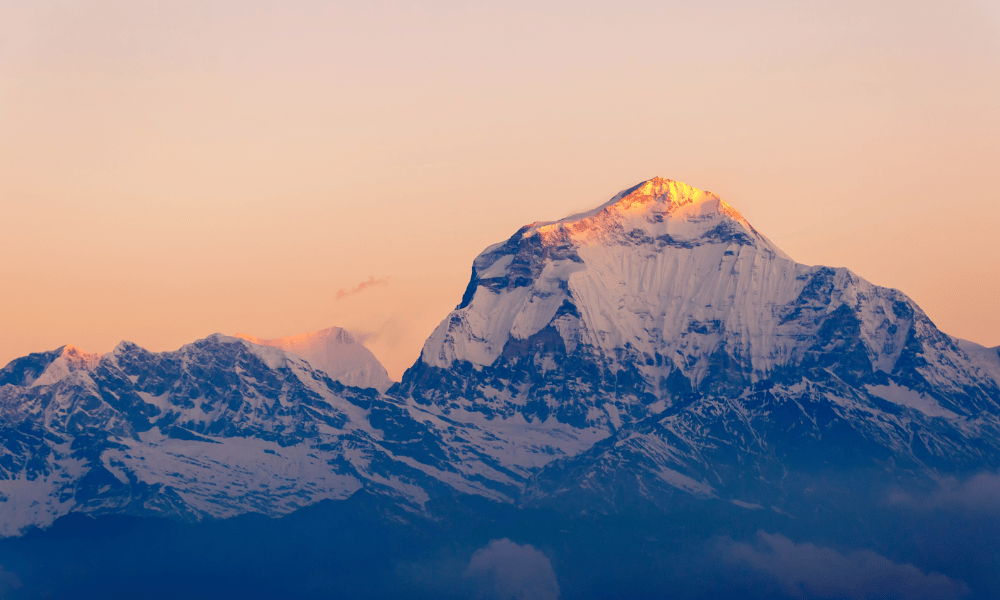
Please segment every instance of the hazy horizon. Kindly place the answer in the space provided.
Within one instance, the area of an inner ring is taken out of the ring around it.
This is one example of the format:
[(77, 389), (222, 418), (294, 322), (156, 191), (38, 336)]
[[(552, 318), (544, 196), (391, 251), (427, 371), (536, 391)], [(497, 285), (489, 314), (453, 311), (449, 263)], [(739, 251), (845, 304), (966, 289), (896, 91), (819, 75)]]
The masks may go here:
[(718, 193), (797, 262), (848, 268), (878, 285), (900, 289), (916, 301), (944, 332), (988, 346), (1000, 345), (1000, 265), (994, 245), (1000, 225), (1000, 10), (987, 1), (745, 5), (731, 0), (702, 3), (507, 3), (493, 7), (452, 2), (365, 4), (224, 2), (139, 6), (129, 2), (0, 3), (0, 201), (5, 215), (0, 244), (6, 292), (0, 296), (0, 362), (71, 343), (91, 352), (107, 352), (124, 339), (161, 352), (216, 332), (275, 338), (337, 326), (371, 335), (368, 345), (395, 379), (416, 360), (424, 339), (460, 300), (474, 256), (529, 222), (556, 219), (600, 205), (620, 190), (658, 175)]

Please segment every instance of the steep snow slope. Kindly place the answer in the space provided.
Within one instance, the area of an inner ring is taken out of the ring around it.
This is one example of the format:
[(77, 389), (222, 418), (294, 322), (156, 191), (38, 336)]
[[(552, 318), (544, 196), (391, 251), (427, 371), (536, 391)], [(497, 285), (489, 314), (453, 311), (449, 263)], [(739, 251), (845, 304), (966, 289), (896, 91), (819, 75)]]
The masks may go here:
[(255, 344), (278, 348), (305, 358), (315, 368), (325, 371), (334, 379), (345, 385), (364, 388), (375, 388), (382, 392), (386, 391), (392, 384), (385, 369), (371, 351), (362, 345), (350, 332), (338, 327), (332, 327), (317, 332), (268, 340), (264, 340), (251, 335), (239, 333), (235, 336)]

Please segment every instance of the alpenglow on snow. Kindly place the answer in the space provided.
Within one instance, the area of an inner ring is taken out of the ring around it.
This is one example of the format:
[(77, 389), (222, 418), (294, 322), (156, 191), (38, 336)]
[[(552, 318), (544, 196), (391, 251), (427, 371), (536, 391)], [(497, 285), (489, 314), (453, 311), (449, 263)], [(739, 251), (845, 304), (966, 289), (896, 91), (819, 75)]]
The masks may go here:
[(997, 351), (947, 336), (904, 293), (871, 284), (848, 270), (797, 264), (716, 195), (658, 177), (623, 191), (598, 209), (555, 222), (530, 224), (477, 256), (465, 296), (425, 343), (419, 360), (387, 391), (346, 386), (330, 377), (336, 364), (319, 366), (281, 349), (215, 334), (172, 353), (151, 353), (125, 342), (110, 354), (96, 358), (67, 348), (14, 360), (0, 372), (0, 521), (3, 535), (15, 535), (31, 525), (45, 526), (69, 511), (167, 516), (191, 521), (252, 512), (279, 515), (324, 499), (343, 499), (362, 489), (424, 515), (439, 496), (478, 495), (499, 503), (607, 512), (638, 500), (666, 508), (676, 501), (726, 501), (745, 509), (804, 514), (814, 509), (816, 478), (849, 491), (852, 481), (883, 481), (905, 486), (1000, 466), (1000, 356)]

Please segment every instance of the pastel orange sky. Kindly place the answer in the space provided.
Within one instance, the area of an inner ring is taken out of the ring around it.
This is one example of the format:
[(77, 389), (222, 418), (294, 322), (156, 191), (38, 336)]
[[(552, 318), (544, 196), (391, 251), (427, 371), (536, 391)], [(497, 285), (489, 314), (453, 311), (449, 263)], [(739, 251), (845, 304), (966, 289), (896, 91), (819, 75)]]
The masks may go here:
[(68, 343), (103, 353), (125, 338), (153, 350), (171, 349), (217, 331), (271, 338), (338, 326), (373, 334), (367, 342), (395, 379), (416, 359), (425, 338), (460, 300), (475, 255), (528, 222), (554, 219), (597, 206), (622, 189), (658, 174), (718, 193), (793, 258), (808, 264), (846, 266), (877, 284), (903, 289), (948, 333), (988, 345), (1000, 345), (1000, 14), (995, 1), (545, 2), (269, 2), (0, 0), (0, 362)]

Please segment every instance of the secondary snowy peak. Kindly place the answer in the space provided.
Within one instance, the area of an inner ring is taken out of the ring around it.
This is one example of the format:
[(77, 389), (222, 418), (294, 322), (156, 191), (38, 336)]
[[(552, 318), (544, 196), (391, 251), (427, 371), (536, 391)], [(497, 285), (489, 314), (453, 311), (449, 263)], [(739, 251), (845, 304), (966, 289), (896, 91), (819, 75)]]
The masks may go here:
[(89, 371), (96, 367), (103, 355), (99, 353), (89, 353), (71, 345), (67, 345), (56, 351), (60, 354), (31, 385), (35, 386), (48, 385), (62, 380), (78, 371)]
[(35, 353), (14, 360), (0, 371), (0, 385), (9, 384), (24, 386), (36, 386), (51, 385), (64, 379), (76, 372), (92, 370), (102, 358), (102, 354), (86, 352), (72, 345), (66, 345), (55, 350), (47, 352)]
[(335, 379), (346, 385), (364, 388), (374, 388), (380, 391), (386, 391), (392, 384), (385, 369), (371, 351), (349, 332), (339, 327), (331, 327), (316, 332), (273, 339), (261, 339), (253, 335), (238, 333), (236, 337), (258, 345), (278, 348), (297, 355), (305, 359), (315, 368), (325, 372)]

